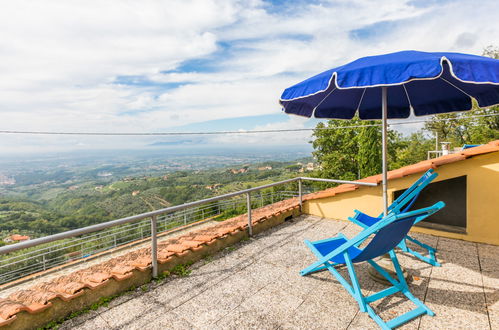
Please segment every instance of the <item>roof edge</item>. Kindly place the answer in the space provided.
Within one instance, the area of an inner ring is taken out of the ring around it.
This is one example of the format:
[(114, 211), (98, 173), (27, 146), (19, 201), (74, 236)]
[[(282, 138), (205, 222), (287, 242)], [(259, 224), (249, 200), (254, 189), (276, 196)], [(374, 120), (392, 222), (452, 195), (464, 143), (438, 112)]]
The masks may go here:
[[(475, 156), (499, 151), (499, 140), (495, 140), (479, 146), (463, 150), (457, 153), (446, 155), (436, 158), (419, 162), (414, 164), (405, 166), (398, 169), (389, 171), (387, 174), (388, 181), (419, 173), (424, 172), (431, 168), (435, 169), (444, 165), (464, 160)], [(336, 187), (309, 194), (303, 196), (303, 201), (305, 201), (332, 197), (336, 195), (348, 192), (353, 191), (361, 187), (361, 185), (349, 184), (343, 184)], [(378, 184), (382, 182), (382, 174), (371, 176), (361, 179), (355, 181), (357, 182), (375, 183)]]

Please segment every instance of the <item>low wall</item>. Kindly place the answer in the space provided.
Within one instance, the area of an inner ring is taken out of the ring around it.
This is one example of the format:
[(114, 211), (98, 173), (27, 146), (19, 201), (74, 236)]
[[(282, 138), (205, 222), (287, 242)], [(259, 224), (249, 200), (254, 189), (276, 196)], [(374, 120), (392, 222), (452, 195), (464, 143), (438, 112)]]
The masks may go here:
[[(18, 306), (18, 311), (7, 319), (0, 318), (0, 329), (34, 329), (45, 326), (49, 322), (62, 319), (74, 312), (80, 311), (99, 301), (102, 297), (110, 297), (124, 292), (133, 287), (137, 287), (152, 281), (152, 273), (149, 259), (149, 265), (132, 269), (122, 276), (114, 276), (107, 279), (91, 288), (86, 287), (78, 291), (69, 299), (58, 297), (51, 299), (43, 306), (39, 306), (36, 312), (27, 307)], [(240, 221), (227, 220), (219, 224), (214, 230), (220, 233), (226, 228), (225, 233), (198, 246), (174, 253), (169, 250), (164, 255), (158, 254), (159, 273), (172, 270), (175, 266), (194, 262), (213, 254), (248, 237), (247, 225), (241, 224), (246, 216), (242, 216)], [(282, 223), (288, 218), (301, 215), (296, 199), (290, 205), (286, 205), (279, 210), (274, 209), (273, 213), (265, 215), (265, 212), (254, 210), (253, 223), (253, 234), (257, 234)], [(14, 301), (3, 305), (0, 300), (0, 308), (16, 308)], [(2, 312), (7, 313), (0, 310), (0, 317)]]

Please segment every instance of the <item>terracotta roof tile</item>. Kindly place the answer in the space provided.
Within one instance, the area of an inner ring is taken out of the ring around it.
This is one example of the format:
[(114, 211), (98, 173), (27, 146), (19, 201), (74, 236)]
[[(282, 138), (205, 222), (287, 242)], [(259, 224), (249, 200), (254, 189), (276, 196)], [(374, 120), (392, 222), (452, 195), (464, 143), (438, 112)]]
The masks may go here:
[(190, 251), (188, 250), (183, 251), (185, 252), (178, 253), (176, 254), (180, 257), (183, 257), (189, 254)]
[(56, 281), (57, 279), (51, 282), (45, 282), (37, 285), (31, 288), (33, 290), (52, 293), (54, 294), (54, 297), (58, 297), (62, 299), (67, 301), (72, 299), (78, 296), (83, 293), (82, 288), (83, 288), (82, 284), (77, 282), (71, 283), (61, 284)]
[(159, 250), (158, 253), (158, 258), (161, 259), (166, 259), (174, 255), (176, 253), (165, 250)]
[(194, 241), (207, 242), (217, 237), (214, 235), (198, 235), (193, 238)]
[[(322, 197), (317, 197), (320, 195), (317, 193), (309, 193), (311, 194), (307, 194), (302, 197), (302, 200), (305, 201), (306, 201), (319, 198), (324, 198)], [(326, 197), (330, 197), (328, 196), (323, 196)], [(333, 195), (334, 197), (334, 192)]]
[(133, 271), (134, 267), (133, 267), (126, 265), (117, 265), (113, 267), (112, 267), (110, 271), (111, 271), (111, 274), (116, 275), (124, 275)]
[(388, 173), (387, 174), (387, 179), (390, 180), (396, 179), (400, 178), (404, 176), (404, 170), (402, 169), (396, 169), (398, 170), (393, 170)]
[(111, 276), (109, 273), (100, 271), (100, 268), (96, 267), (91, 267), (91, 268), (78, 271), (70, 275), (69, 275), (71, 282), (77, 282), (84, 283), (91, 282), (96, 283), (100, 283), (110, 278)]
[(35, 304), (44, 305), (49, 304), (50, 300), (57, 296), (50, 292), (42, 292), (34, 290), (20, 290), (15, 292), (14, 292), (8, 296), (8, 299), (28, 305)]
[(457, 153), (455, 154), (451, 154), (437, 158), (432, 160), (432, 164), (437, 167), (440, 166), (450, 163), (456, 162), (459, 161), (466, 159), (466, 156), (461, 153)]
[(133, 276), (133, 272), (129, 272), (131, 273), (123, 274), (113, 274), (113, 278), (118, 281), (122, 281), (127, 279)]
[(16, 314), (21, 311), (26, 311), (30, 313), (36, 313), (41, 311), (51, 306), (51, 304), (46, 305), (34, 302), (30, 303), (29, 306), (9, 298), (0, 298), (0, 324), (4, 322), (9, 319)]
[(181, 244), (186, 247), (189, 248), (197, 247), (202, 244), (202, 243), (198, 241), (186, 240), (181, 240)]
[(48, 283), (46, 287), (51, 291), (58, 293), (69, 295), (73, 295), (84, 288), (85, 286), (84, 284), (71, 278), (67, 276), (62, 276), (58, 278), (52, 282)]
[(352, 191), (358, 189), (358, 186), (351, 184), (343, 184), (334, 188), (333, 189), (336, 195), (337, 194), (345, 192)]
[(6, 320), (10, 318), (12, 316), (23, 310), (29, 311), (28, 310), (27, 306), (20, 303), (10, 300), (11, 299), (0, 298), (0, 317), (1, 317)]
[(201, 246), (197, 246), (199, 247), (195, 247), (191, 248), (193, 252), (194, 251), (195, 252), (203, 249), (205, 247)]
[(167, 247), (167, 251), (176, 253), (180, 253), (186, 250), (187, 249), (184, 245), (180, 244), (173, 244), (168, 246)]
[(206, 243), (208, 245), (214, 245), (212, 244), (216, 243), (217, 239), (214, 239)]
[(499, 150), (499, 146), (492, 144), (487, 144), (480, 146), (471, 148), (461, 151), (462, 154), (466, 156), (472, 156), (487, 153), (494, 152)]
[(147, 267), (152, 263), (150, 255), (148, 256), (144, 256), (137, 258), (136, 259), (132, 261), (132, 265), (136, 267), (141, 268)]
[(158, 242), (158, 249), (166, 249), (168, 246), (173, 245), (180, 244), (180, 241), (178, 240), (171, 240), (173, 241), (165, 242)]
[(0, 327), (8, 325), (14, 321), (15, 319), (16, 321), (16, 317), (15, 315), (11, 317), (7, 319), (6, 319), (1, 316), (0, 317)]
[(332, 197), (336, 195), (334, 191), (332, 190), (326, 190), (319, 192), (312, 195), (311, 193), (311, 199), (323, 198)]
[(380, 174), (372, 176), (371, 176), (358, 180), (360, 182), (374, 183), (378, 183), (382, 182), (382, 175)]
[(424, 172), (430, 169), (430, 168), (434, 168), (432, 161), (424, 161), (412, 165), (406, 166), (402, 168), (404, 176), (406, 176), (422, 172)]
[[(45, 300), (45, 302), (41, 303), (35, 301), (30, 297), (22, 297), (19, 300), (19, 293), (16, 298), (17, 291), (15, 294), (11, 294), (7, 299), (13, 302), (21, 304), (24, 306), (22, 309), (27, 311), (30, 313), (37, 313), (43, 311), (53, 305), (50, 302), (46, 301), (44, 297), (41, 298), (41, 300)], [(41, 293), (29, 290), (20, 290), (28, 293), (32, 295), (35, 299), (42, 294)]]
[(166, 263), (173, 259), (173, 257), (163, 258), (158, 257), (158, 261), (161, 265), (162, 264)]

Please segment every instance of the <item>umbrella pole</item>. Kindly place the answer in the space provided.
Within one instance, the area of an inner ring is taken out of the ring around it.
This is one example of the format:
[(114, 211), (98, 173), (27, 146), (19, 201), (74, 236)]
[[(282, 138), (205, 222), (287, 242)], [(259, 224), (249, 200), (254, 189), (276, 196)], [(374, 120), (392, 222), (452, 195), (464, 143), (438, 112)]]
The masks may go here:
[(383, 211), (385, 217), (388, 213), (387, 210), (388, 206), (387, 191), (387, 87), (382, 87), (382, 178), (383, 200)]
[[(382, 179), (383, 201), (383, 213), (385, 217), (387, 214), (388, 203), (387, 194), (387, 146), (388, 142), (387, 135), (387, 87), (382, 87)], [(376, 261), (380, 267), (394, 277), (398, 276), (389, 254), (385, 254), (376, 260)], [(382, 284), (391, 285), (391, 283), (387, 281), (385, 277), (381, 276), (377, 270), (371, 266), (368, 269), (368, 273), (372, 279)], [(407, 271), (402, 267), (401, 267), (404, 278), (408, 277)]]

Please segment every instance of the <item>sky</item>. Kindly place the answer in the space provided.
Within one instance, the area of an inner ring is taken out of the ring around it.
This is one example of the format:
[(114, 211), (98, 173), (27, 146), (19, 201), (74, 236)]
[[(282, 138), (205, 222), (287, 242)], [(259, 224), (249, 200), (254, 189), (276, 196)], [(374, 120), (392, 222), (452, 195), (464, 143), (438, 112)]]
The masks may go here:
[[(5, 0), (0, 15), (0, 130), (96, 132), (158, 132), (227, 131), (302, 128), (314, 127), (317, 121), (283, 114), (277, 102), (284, 89), (310, 76), (360, 57), (410, 49), (425, 51), (448, 51), (480, 54), (488, 45), (499, 46), (498, 1), (494, 0), (441, 0), (365, 0), (329, 1), (197, 0), (131, 1), (93, 0), (41, 1)], [(296, 144), (309, 142), (311, 133), (274, 133), (270, 134), (230, 135), (203, 137), (112, 137), (0, 135), (0, 153), (18, 153), (107, 148), (114, 149), (139, 148), (163, 143), (232, 145), (239, 144)]]

